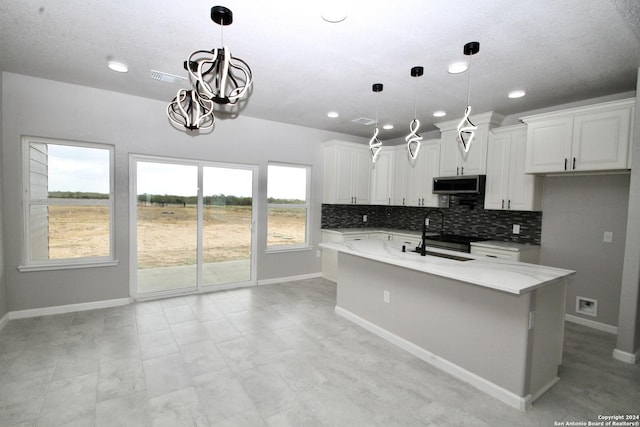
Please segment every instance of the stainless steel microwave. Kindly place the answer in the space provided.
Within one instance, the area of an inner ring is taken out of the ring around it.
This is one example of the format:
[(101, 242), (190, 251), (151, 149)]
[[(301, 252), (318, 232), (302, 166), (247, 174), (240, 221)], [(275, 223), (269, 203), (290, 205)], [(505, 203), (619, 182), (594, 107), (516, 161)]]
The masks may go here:
[(466, 176), (443, 177), (439, 177), (433, 178), (433, 194), (484, 194), (485, 191), (486, 175), (474, 175)]

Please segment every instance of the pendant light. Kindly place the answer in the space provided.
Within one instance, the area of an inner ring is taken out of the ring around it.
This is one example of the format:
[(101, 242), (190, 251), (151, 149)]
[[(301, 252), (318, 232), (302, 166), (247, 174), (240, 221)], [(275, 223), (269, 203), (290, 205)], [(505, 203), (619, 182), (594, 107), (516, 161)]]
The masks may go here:
[[(376, 102), (376, 107), (375, 130), (373, 135), (369, 142), (370, 151), (372, 156), (372, 161), (374, 164), (377, 160), (382, 149), (382, 144), (378, 137), (379, 132), (378, 123), (378, 108)], [(371, 90), (375, 93), (381, 92), (383, 89), (383, 83), (374, 83)]]
[[(168, 117), (172, 122), (189, 130), (206, 129), (213, 127), (215, 120), (213, 113), (213, 104), (236, 104), (239, 100), (247, 95), (252, 84), (252, 72), (248, 64), (241, 59), (233, 56), (228, 48), (222, 43), (223, 47), (210, 50), (198, 50), (193, 52), (184, 63), (184, 67), (188, 72), (192, 90), (180, 89), (167, 108)], [(214, 6), (211, 10), (211, 19), (221, 26), (221, 40), (223, 43), (222, 28), (233, 23), (233, 15), (230, 9), (222, 6)]]
[(470, 87), (471, 67), (471, 57), (479, 52), (480, 45), (479, 42), (470, 42), (464, 45), (463, 53), (470, 57), (469, 61), (468, 78), (467, 105), (465, 109), (464, 116), (457, 126), (458, 140), (462, 146), (466, 154), (469, 150), (470, 146), (475, 134), (477, 127), (470, 121), (469, 117), (471, 113), (470, 98)]
[(409, 125), (410, 133), (404, 138), (407, 143), (407, 148), (409, 155), (412, 160), (416, 160), (421, 146), (422, 137), (417, 133), (420, 126), (420, 122), (417, 118), (417, 96), (418, 92), (417, 87), (417, 77), (423, 76), (424, 68), (421, 66), (416, 66), (411, 68), (410, 75), (416, 78), (416, 82), (414, 106), (414, 118)]

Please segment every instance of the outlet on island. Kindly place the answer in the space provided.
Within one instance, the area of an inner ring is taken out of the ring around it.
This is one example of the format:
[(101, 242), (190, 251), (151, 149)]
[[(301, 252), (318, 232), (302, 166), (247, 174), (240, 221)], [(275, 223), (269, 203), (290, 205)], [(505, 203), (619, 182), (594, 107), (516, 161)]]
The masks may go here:
[(390, 303), (390, 292), (388, 290), (384, 290), (383, 293), (383, 299), (384, 303)]
[(518, 224), (513, 224), (513, 231), (512, 229), (513, 234), (520, 234), (520, 225)]

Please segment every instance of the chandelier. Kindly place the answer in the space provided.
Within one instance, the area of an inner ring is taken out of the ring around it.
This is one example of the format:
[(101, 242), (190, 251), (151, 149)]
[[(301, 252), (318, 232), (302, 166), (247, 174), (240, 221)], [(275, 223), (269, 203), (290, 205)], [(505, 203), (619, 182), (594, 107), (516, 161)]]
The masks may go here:
[[(470, 88), (471, 66), (471, 57), (469, 61), (468, 76), (467, 105), (462, 119), (457, 126), (458, 140), (462, 146), (465, 153), (469, 152), (470, 145), (474, 137), (477, 127), (471, 121), (469, 117), (471, 113), (470, 98)], [(465, 55), (470, 56), (474, 55), (479, 52), (480, 45), (479, 42), (470, 42), (464, 45), (463, 52)]]
[[(416, 85), (414, 105), (414, 118), (409, 125), (410, 133), (404, 138), (407, 143), (407, 150), (412, 160), (416, 160), (420, 149), (423, 138), (417, 133), (420, 126), (420, 122), (417, 118), (417, 78), (416, 81)], [(416, 66), (411, 69), (410, 73), (412, 77), (419, 77), (423, 75), (424, 69), (422, 66)]]
[[(375, 163), (379, 156), (382, 149), (382, 142), (378, 138), (379, 131), (378, 124), (378, 117), (377, 104), (376, 107), (376, 114), (374, 135), (372, 137), (369, 142), (370, 151), (372, 156), (372, 162)], [(374, 83), (371, 90), (375, 93), (381, 92), (383, 89), (383, 83)]]
[[(246, 96), (252, 85), (252, 72), (248, 64), (243, 60), (233, 56), (228, 48), (224, 46), (210, 50), (198, 50), (193, 52), (183, 64), (188, 73), (191, 86), (190, 90), (180, 89), (167, 108), (167, 115), (172, 123), (191, 131), (212, 129), (215, 123), (214, 104), (224, 105), (228, 104), (233, 105)], [(211, 10), (211, 19), (222, 27), (233, 23), (233, 15), (230, 9), (222, 6), (214, 6)]]

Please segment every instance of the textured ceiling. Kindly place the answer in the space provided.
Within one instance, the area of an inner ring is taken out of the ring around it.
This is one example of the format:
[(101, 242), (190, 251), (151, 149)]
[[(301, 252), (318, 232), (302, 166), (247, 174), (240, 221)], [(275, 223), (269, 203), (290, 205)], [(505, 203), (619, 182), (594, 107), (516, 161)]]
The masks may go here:
[[(453, 75), (446, 73), (449, 63), (468, 60), (461, 51), (468, 41), (480, 41), (480, 52), (471, 59), (471, 103), (474, 112), (497, 111), (507, 116), (554, 105), (634, 90), (640, 61), (639, 0), (397, 0), (342, 0), (348, 11), (348, 18), (340, 24), (329, 24), (320, 18), (319, 6), (330, 1), (236, 0), (222, 2), (171, 0), (1, 0), (0, 5), (0, 70), (169, 101), (183, 84), (164, 83), (149, 78), (152, 69), (186, 77), (182, 64), (192, 51), (222, 46), (221, 37), (232, 53), (250, 63), (254, 76), (254, 88), (240, 115), (370, 137), (374, 127), (352, 123), (354, 118), (378, 116), (380, 123), (393, 123), (396, 129), (381, 132), (382, 140), (406, 135), (415, 110), (425, 132), (434, 129), (433, 123), (461, 117), (466, 103), (468, 73)], [(210, 8), (217, 3), (233, 10), (234, 24), (222, 28), (210, 20)], [(107, 57), (129, 64), (129, 73), (119, 74), (106, 69)], [(511, 100), (505, 95), (512, 89), (526, 89), (527, 97)], [(410, 68), (416, 65), (424, 66), (425, 72), (421, 78), (410, 77)], [(373, 93), (370, 86), (378, 81), (384, 84), (384, 92)], [(431, 117), (435, 110), (446, 110), (446, 118)], [(332, 110), (340, 112), (338, 119), (328, 119), (326, 113)]]

